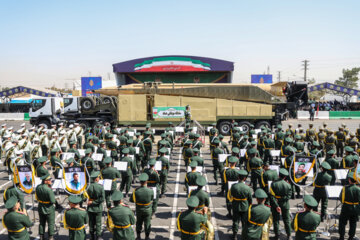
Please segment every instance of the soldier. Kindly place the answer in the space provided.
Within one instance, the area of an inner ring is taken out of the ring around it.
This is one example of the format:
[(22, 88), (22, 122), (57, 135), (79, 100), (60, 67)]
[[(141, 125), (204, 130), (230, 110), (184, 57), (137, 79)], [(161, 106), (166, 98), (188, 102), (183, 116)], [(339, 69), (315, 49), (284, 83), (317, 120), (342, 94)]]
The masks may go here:
[(308, 142), (312, 142), (316, 140), (316, 131), (314, 127), (313, 128), (313, 123), (311, 123), (310, 122), (309, 127), (306, 131), (306, 141)]
[(28, 138), (28, 135), (25, 133), (23, 134), (22, 135), (23, 138), (19, 141), (19, 150), (22, 150), (24, 152), (24, 156), (27, 162), (31, 161), (30, 160), (30, 155), (29, 157), (31, 146), (31, 142)]
[(200, 173), (196, 171), (197, 163), (198, 162), (194, 161), (190, 163), (191, 172), (187, 172), (185, 176), (185, 185), (187, 192), (189, 192), (188, 190), (189, 186), (196, 186), (196, 179), (201, 175)]
[(5, 209), (6, 207), (7, 211), (3, 217), (3, 224), (4, 228), (6, 228), (8, 232), (8, 238), (12, 240), (23, 239), (30, 239), (30, 236), (28, 232), (27, 233), (27, 228), (31, 227), (32, 223), (25, 210), (24, 212), (19, 211), (20, 205), (19, 201), (18, 200), (14, 195), (7, 200), (5, 204)]
[(319, 132), (317, 134), (317, 140), (321, 146), (321, 148), (325, 150), (325, 139), (326, 135), (323, 128), (321, 127), (319, 127)]
[(261, 176), (263, 161), (259, 158), (256, 155), (256, 150), (254, 149), (252, 149), (248, 151), (249, 155), (250, 160), (249, 160), (247, 165), (247, 169), (250, 173), (251, 170), (251, 182), (254, 192), (255, 192), (257, 188), (257, 184), (259, 184), (261, 187)]
[(185, 116), (185, 122), (188, 124), (192, 123), (191, 122), (191, 112), (189, 104), (188, 106), (187, 104), (186, 109), (184, 114)]
[(105, 165), (103, 162), (103, 161), (107, 156), (107, 154), (105, 146), (105, 142), (102, 140), (99, 141), (99, 146), (96, 151), (97, 154), (103, 154), (103, 160), (98, 162), (99, 164), (100, 169), (103, 169)]
[(42, 151), (43, 155), (46, 156), (47, 156), (48, 152), (49, 144), (49, 140), (47, 134), (46, 135), (47, 130), (45, 129), (44, 128), (41, 132), (41, 135), (39, 136), (40, 140), (40, 144)]
[(252, 191), (250, 187), (245, 184), (248, 173), (246, 170), (239, 170), (238, 173), (239, 178), (239, 183), (233, 184), (227, 196), (228, 200), (232, 203), (232, 214), (233, 212), (232, 221), (233, 219), (232, 230), (233, 232), (232, 239), (237, 239), (237, 235), (239, 227), (239, 221), (244, 229), (246, 220), (247, 212), (249, 207), (252, 203)]
[[(122, 240), (124, 239), (135, 240), (134, 232), (131, 226), (135, 224), (135, 219), (133, 211), (128, 206), (123, 203), (123, 194), (119, 191), (115, 191), (111, 196), (111, 200), (113, 201), (114, 207), (108, 210), (108, 223), (109, 229), (112, 233), (113, 240)], [(112, 224), (109, 223), (112, 222)]]
[(59, 144), (61, 148), (62, 153), (63, 152), (66, 152), (68, 148), (68, 140), (66, 135), (66, 131), (64, 130), (60, 130), (62, 131), (59, 131), (60, 138), (59, 139)]
[(86, 210), (82, 208), (80, 208), (80, 202), (82, 202), (82, 198), (79, 196), (74, 195), (70, 195), (68, 198), (70, 206), (70, 210), (65, 210), (63, 219), (64, 227), (64, 228), (69, 230), (69, 239), (72, 240), (85, 240), (86, 238), (86, 232), (85, 227), (89, 220), (88, 217)]
[(265, 137), (263, 141), (264, 155), (264, 162), (269, 164), (272, 165), (273, 160), (271, 154), (271, 150), (274, 150), (275, 148), (275, 143), (273, 139), (271, 137), (271, 132), (269, 132), (268, 131), (266, 139)]
[(114, 190), (116, 190), (116, 185), (117, 185), (115, 180), (121, 177), (121, 176), (118, 170), (117, 169), (112, 167), (112, 158), (110, 157), (106, 157), (104, 160), (105, 167), (101, 171), (101, 173), (102, 179), (106, 180), (107, 179), (112, 180), (112, 186), (110, 191), (108, 190), (105, 191), (105, 195), (106, 203), (108, 210), (111, 206), (110, 197)]
[(83, 144), (83, 136), (84, 132), (83, 128), (78, 124), (80, 123), (74, 123), (75, 129), (74, 127), (74, 132), (75, 132), (78, 145), (79, 148), (82, 148)]
[(339, 132), (338, 130), (335, 134), (336, 140), (336, 149), (337, 157), (342, 157), (344, 152), (344, 146), (346, 135), (343, 127), (339, 127)]
[(55, 132), (52, 134), (52, 138), (49, 143), (49, 147), (48, 151), (51, 152), (51, 150), (55, 148), (56, 149), (62, 150), (61, 149), (60, 145), (58, 141), (58, 136), (57, 132)]
[(56, 124), (52, 124), (54, 125), (51, 125), (51, 130), (50, 128), (47, 132), (47, 135), (49, 139), (53, 139), (52, 138), (55, 133), (57, 133), (56, 127), (57, 128)]
[(152, 134), (150, 131), (146, 131), (145, 130), (143, 139), (142, 141), (145, 149), (144, 160), (144, 166), (146, 166), (147, 165), (151, 155), (153, 145)]
[[(86, 192), (87, 192), (88, 198), (87, 209), (89, 220), (89, 226), (91, 238), (93, 240), (97, 239), (98, 240), (102, 240), (102, 224), (101, 220), (103, 208), (103, 203), (105, 200), (105, 194), (103, 186), (99, 184), (99, 178), (100, 172), (94, 170), (91, 174), (91, 178), (92, 182), (91, 182), (89, 187)], [(96, 233), (96, 238), (95, 236)]]
[(93, 152), (92, 152), (91, 148), (87, 148), (85, 151), (85, 156), (81, 159), (81, 163), (83, 166), (84, 164), (87, 169), (89, 173), (90, 174), (91, 174), (93, 170), (94, 171), (96, 167), (95, 162), (92, 158), (91, 156)]
[(223, 142), (224, 136), (220, 134), (218, 136), (220, 143), (220, 147), (228, 154), (231, 152), (229, 151), (227, 143), (224, 141)]
[[(354, 159), (353, 155), (354, 149), (348, 146), (346, 146), (345, 149), (345, 155), (342, 160), (341, 167), (341, 168), (345, 169), (349, 169), (353, 168), (354, 164)], [(344, 183), (343, 185), (345, 185)]]
[(341, 211), (339, 219), (339, 230), (340, 240), (344, 240), (345, 230), (348, 220), (350, 225), (349, 234), (349, 239), (354, 239), (355, 234), (356, 230), (357, 221), (359, 220), (358, 213), (359, 215), (358, 206), (360, 199), (360, 188), (356, 184), (356, 179), (354, 179), (354, 174), (348, 174), (349, 184), (348, 186), (344, 186), (341, 192), (339, 197), (341, 201), (342, 205)]
[(180, 212), (177, 218), (177, 227), (178, 229), (181, 233), (181, 239), (191, 239), (198, 240), (203, 239), (204, 235), (204, 233), (201, 228), (202, 226), (206, 224), (207, 220), (207, 210), (206, 206), (202, 211), (196, 211), (196, 209), (199, 205), (199, 200), (196, 196), (192, 196), (186, 200), (186, 203), (188, 207), (188, 210)]
[(313, 211), (314, 208), (317, 208), (318, 204), (318, 203), (313, 197), (309, 195), (305, 195), (304, 198), (304, 211), (298, 212), (295, 216), (292, 222), (292, 226), (295, 232), (295, 240), (300, 240), (304, 239), (315, 240), (317, 239), (316, 232), (316, 230), (320, 223), (321, 222), (319, 214)]
[(350, 131), (349, 128), (347, 128), (345, 123), (342, 123), (341, 125), (344, 131), (346, 137), (347, 136), (348, 136)]
[(39, 226), (39, 230), (40, 240), (44, 239), (45, 228), (47, 222), (48, 225), (48, 230), (49, 240), (53, 240), (55, 223), (55, 209), (54, 204), (56, 203), (55, 198), (54, 192), (51, 188), (51, 184), (52, 184), (50, 176), (48, 172), (47, 174), (40, 177), (42, 183), (36, 187), (35, 199), (39, 202), (38, 207), (38, 212), (40, 220)]
[(11, 187), (6, 188), (3, 194), (3, 200), (5, 204), (11, 197), (16, 197), (18, 202), (20, 203), (20, 209), (24, 210), (25, 212), (25, 208), (24, 195), (19, 192), (16, 188), (16, 185), (20, 184), (18, 183), (17, 182), (15, 186), (15, 184), (10, 186)]
[(155, 169), (156, 160), (154, 159), (150, 159), (149, 164), (149, 168), (147, 168), (143, 171), (148, 175), (148, 182), (147, 180), (148, 187), (152, 189), (155, 188), (156, 192), (156, 197), (154, 197), (154, 198), (152, 206), (152, 216), (154, 215), (157, 209), (158, 201), (158, 197), (160, 193), (159, 184), (160, 182), (160, 178), (159, 174)]
[[(73, 142), (76, 144), (77, 144), (77, 137), (75, 132), (73, 128), (74, 127), (72, 124), (69, 125), (69, 129), (67, 133), (68, 140), (71, 146), (72, 145), (74, 145), (70, 143)], [(76, 146), (76, 148), (79, 148), (79, 146)]]
[[(314, 182), (314, 187), (313, 195), (315, 199), (318, 203), (322, 202), (321, 207), (321, 221), (323, 221), (324, 217), (325, 217), (327, 212), (328, 198), (325, 188), (325, 186), (330, 185), (331, 180), (331, 176), (328, 172), (331, 168), (331, 167), (325, 160), (321, 165), (321, 171), (317, 176)], [(317, 205), (314, 210), (317, 211)]]
[(217, 139), (218, 133), (218, 131), (216, 127), (216, 123), (212, 123), (211, 125), (212, 127), (209, 131), (209, 137), (210, 149), (210, 153), (212, 153), (212, 152), (215, 147), (213, 144), (213, 141), (216, 137)]
[(289, 200), (292, 194), (291, 185), (287, 182), (285, 180), (289, 175), (288, 171), (282, 167), (279, 171), (279, 179), (271, 183), (270, 190), (270, 200), (274, 226), (275, 239), (279, 239), (279, 227), (280, 213), (284, 223), (287, 236), (287, 239), (290, 239), (291, 232), (290, 223), (290, 215), (289, 208), (290, 210)]
[(60, 166), (62, 165), (61, 161), (59, 157), (59, 153), (60, 149), (52, 149), (51, 153), (49, 154), (51, 154), (50, 163), (53, 168), (55, 171), (53, 173), (55, 178), (57, 179), (58, 177), (59, 172), (61, 167)]
[(76, 154), (74, 156), (74, 160), (78, 163), (80, 162), (81, 156), (77, 148), (77, 146), (76, 141), (71, 141), (70, 144), (70, 150), (69, 148), (68, 152)]
[(242, 239), (247, 240), (254, 240), (261, 239), (262, 237), (263, 230), (264, 224), (269, 221), (268, 220), (271, 214), (270, 208), (264, 205), (265, 200), (269, 196), (261, 189), (257, 189), (255, 192), (255, 197), (257, 201), (258, 205), (250, 205), (248, 211), (248, 213), (246, 217), (247, 221), (246, 222), (246, 227), (242, 228)]
[(328, 170), (330, 171), (328, 172), (332, 178), (330, 184), (331, 185), (335, 185), (336, 178), (335, 177), (335, 170), (339, 168), (339, 163), (335, 158), (335, 150), (332, 149), (327, 152), (327, 156), (325, 160), (331, 167), (332, 168)]
[[(268, 194), (269, 191), (267, 190), (269, 189), (268, 186), (270, 180), (272, 182), (277, 180), (278, 179), (278, 175), (276, 170), (274, 170), (270, 169), (269, 164), (267, 163), (263, 165), (263, 170), (261, 173), (261, 182), (260, 184), (263, 190)], [(267, 198), (267, 202), (268, 204), (268, 200)]]
[(359, 153), (358, 143), (359, 145), (357, 138), (354, 137), (356, 136), (352, 133), (350, 133), (350, 138), (347, 138), (345, 142), (345, 145), (348, 146), (352, 147), (355, 151), (357, 148)]
[(199, 176), (196, 180), (196, 184), (198, 187), (198, 188), (190, 192), (189, 197), (194, 196), (196, 196), (199, 200), (199, 204), (197, 208), (198, 210), (202, 210), (205, 207), (209, 207), (210, 202), (209, 195), (208, 193), (203, 190), (203, 188), (206, 184), (206, 180), (205, 177), (201, 176)]
[(34, 166), (36, 168), (38, 164), (37, 159), (41, 157), (42, 157), (42, 150), (40, 146), (40, 142), (38, 138), (34, 138), (34, 143), (32, 147), (30, 149), (30, 164), (31, 162)]
[(130, 201), (135, 203), (136, 205), (136, 214), (137, 218), (136, 223), (136, 227), (137, 239), (141, 239), (142, 224), (143, 225), (144, 224), (146, 240), (150, 240), (151, 225), (152, 207), (152, 203), (154, 199), (154, 194), (153, 190), (149, 189), (147, 186), (147, 182), (149, 178), (147, 174), (146, 173), (142, 173), (139, 177), (140, 182), (141, 186), (137, 188), (133, 191), (132, 198), (131, 196)]
[(328, 130), (327, 132), (327, 136), (325, 138), (325, 145), (326, 143), (325, 147), (326, 151), (328, 151), (332, 149), (336, 151), (336, 147), (335, 144), (336, 140), (333, 135), (333, 131), (332, 130)]
[(199, 151), (200, 153), (199, 149), (195, 148), (194, 147), (193, 152), (194, 154), (191, 159), (191, 163), (192, 161), (196, 161), (197, 162), (197, 166), (199, 166), (203, 167), (204, 165), (204, 161), (199, 155)]
[(213, 142), (213, 143), (215, 147), (212, 153), (212, 158), (213, 172), (216, 186), (218, 183), (218, 170), (220, 174), (220, 178), (224, 167), (222, 162), (219, 162), (219, 155), (224, 153), (223, 149), (222, 149), (219, 147), (220, 141), (216, 139)]
[(133, 175), (132, 170), (134, 167), (134, 161), (132, 161), (130, 157), (128, 157), (129, 152), (129, 148), (125, 148), (121, 151), (124, 155), (122, 159), (121, 158), (121, 162), (127, 162), (127, 170), (121, 172), (121, 177), (122, 179), (120, 187), (120, 191), (123, 191), (125, 187), (125, 192), (124, 196), (127, 197), (127, 195), (130, 189), (132, 181)]
[(38, 163), (41, 164), (37, 167), (36, 172), (36, 176), (40, 178), (49, 174), (49, 170), (48, 172), (46, 165), (47, 157), (43, 156), (38, 159)]
[(87, 141), (84, 145), (84, 149), (91, 149), (92, 152), (95, 152), (95, 147), (93, 143), (93, 136), (89, 136), (87, 139)]
[(223, 170), (223, 182), (222, 191), (220, 194), (220, 195), (224, 195), (221, 193), (224, 191), (225, 191), (226, 201), (227, 211), (228, 209), (228, 215), (226, 215), (230, 218), (232, 218), (231, 209), (232, 211), (232, 204), (227, 197), (228, 191), (230, 191), (229, 186), (229, 182), (237, 182), (239, 178), (239, 173), (237, 169), (235, 167), (238, 161), (238, 158), (231, 156), (229, 159), (230, 167)]
[(294, 126), (292, 124), (288, 124), (288, 129), (286, 129), (286, 132), (290, 132), (290, 135), (293, 139), (295, 135), (295, 131), (292, 127)]
[(158, 151), (160, 152), (160, 156), (158, 157), (157, 161), (161, 161), (162, 165), (162, 168), (160, 174), (160, 178), (161, 192), (159, 197), (161, 198), (165, 196), (166, 195), (164, 195), (167, 190), (165, 189), (167, 188), (168, 174), (170, 166), (169, 160), (166, 156), (165, 158), (165, 152), (166, 154), (167, 150), (166, 148), (162, 148)]

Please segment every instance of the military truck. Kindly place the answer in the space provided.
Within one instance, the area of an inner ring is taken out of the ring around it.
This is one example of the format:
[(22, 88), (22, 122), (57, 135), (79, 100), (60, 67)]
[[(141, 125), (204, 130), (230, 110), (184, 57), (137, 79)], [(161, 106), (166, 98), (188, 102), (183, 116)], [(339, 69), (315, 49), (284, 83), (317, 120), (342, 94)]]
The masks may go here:
[[(64, 98), (64, 113), (59, 114), (58, 121), (79, 122), (85, 127), (91, 126), (100, 121), (105, 121), (122, 125), (128, 123), (135, 125), (143, 125), (148, 122), (155, 126), (166, 126), (169, 120), (176, 124), (183, 121), (184, 117), (170, 118), (154, 118), (154, 108), (165, 107), (172, 109), (179, 107), (190, 106), (192, 118), (197, 120), (201, 125), (207, 125), (216, 122), (220, 132), (225, 135), (229, 134), (232, 120), (236, 120), (245, 132), (249, 129), (250, 124), (254, 124), (257, 129), (262, 125), (270, 127), (279, 123), (287, 117), (289, 113), (307, 102), (307, 84), (303, 82), (279, 83), (270, 85), (260, 84), (164, 84), (151, 82), (151, 83), (125, 85), (120, 87), (95, 90), (95, 93), (100, 93), (101, 97)], [(31, 124), (40, 120), (54, 123), (55, 117), (49, 118), (40, 114), (36, 117), (37, 121), (31, 120)]]

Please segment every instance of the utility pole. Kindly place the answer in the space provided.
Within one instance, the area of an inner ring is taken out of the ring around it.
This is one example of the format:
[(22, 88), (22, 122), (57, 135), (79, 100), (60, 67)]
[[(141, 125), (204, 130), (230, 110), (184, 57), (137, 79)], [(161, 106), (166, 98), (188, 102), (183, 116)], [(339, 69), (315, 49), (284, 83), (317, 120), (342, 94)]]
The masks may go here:
[(281, 71), (278, 71), (278, 82), (282, 81), (281, 80)]
[(301, 61), (303, 62), (304, 70), (304, 80), (306, 83), (307, 79), (307, 75), (308, 67), (309, 60), (303, 60), (305, 61)]

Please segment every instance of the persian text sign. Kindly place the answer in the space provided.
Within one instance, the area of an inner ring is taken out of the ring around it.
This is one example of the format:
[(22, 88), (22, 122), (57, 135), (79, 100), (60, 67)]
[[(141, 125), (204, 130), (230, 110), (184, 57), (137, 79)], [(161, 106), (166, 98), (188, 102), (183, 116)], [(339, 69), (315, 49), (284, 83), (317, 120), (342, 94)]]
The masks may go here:
[(186, 107), (153, 107), (153, 117), (154, 119), (165, 118), (184, 118), (185, 108)]

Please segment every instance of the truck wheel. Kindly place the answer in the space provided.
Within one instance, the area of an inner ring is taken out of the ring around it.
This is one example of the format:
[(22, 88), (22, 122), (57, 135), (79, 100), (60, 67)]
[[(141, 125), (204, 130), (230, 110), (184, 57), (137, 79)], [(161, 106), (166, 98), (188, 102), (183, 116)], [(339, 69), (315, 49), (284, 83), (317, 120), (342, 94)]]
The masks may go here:
[(239, 123), (238, 126), (242, 128), (242, 131), (247, 132), (249, 132), (250, 128), (250, 125), (251, 123), (247, 121), (243, 121)]
[(264, 126), (270, 129), (271, 129), (271, 126), (269, 122), (265, 121), (261, 121), (257, 123), (256, 124), (256, 128), (259, 129), (262, 127), (260, 126)]
[(45, 129), (50, 129), (51, 125), (51, 124), (48, 120), (42, 119), (44, 120), (40, 120), (37, 125), (39, 125), (43, 124), (45, 127)]
[(105, 97), (102, 99), (102, 103), (104, 104), (108, 104), (112, 103), (112, 98), (110, 97)]
[(224, 121), (220, 122), (219, 126), (219, 130), (220, 134), (225, 135), (223, 136), (227, 135), (230, 135), (231, 126), (231, 122), (229, 121)]
[(83, 98), (80, 103), (80, 104), (82, 108), (82, 109), (86, 110), (90, 110), (91, 109), (95, 106), (95, 102), (90, 98)]
[(87, 130), (87, 128), (91, 127), (91, 126), (90, 122), (86, 121), (80, 121), (78, 122), (81, 127), (85, 130)]

